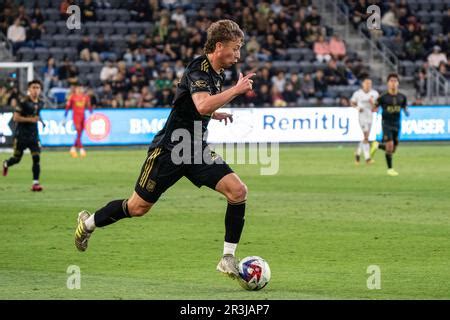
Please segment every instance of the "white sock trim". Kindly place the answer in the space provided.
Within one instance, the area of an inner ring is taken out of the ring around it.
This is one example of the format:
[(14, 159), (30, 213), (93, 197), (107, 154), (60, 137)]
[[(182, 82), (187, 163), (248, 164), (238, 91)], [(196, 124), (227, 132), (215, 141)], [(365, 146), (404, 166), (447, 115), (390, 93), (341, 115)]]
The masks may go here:
[(94, 214), (92, 214), (85, 222), (86, 227), (88, 230), (89, 231), (93, 231), (96, 227), (95, 223)]
[(363, 146), (364, 155), (366, 160), (369, 160), (370, 158), (370, 144), (368, 143), (364, 143)]
[(230, 254), (234, 256), (237, 247), (237, 243), (232, 243), (224, 242), (224, 247), (223, 254)]

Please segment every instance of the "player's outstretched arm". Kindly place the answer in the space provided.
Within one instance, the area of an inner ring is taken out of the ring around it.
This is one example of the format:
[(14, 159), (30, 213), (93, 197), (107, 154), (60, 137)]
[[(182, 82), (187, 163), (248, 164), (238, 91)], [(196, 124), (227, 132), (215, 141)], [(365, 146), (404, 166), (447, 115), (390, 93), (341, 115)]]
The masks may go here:
[(212, 113), (232, 100), (237, 96), (241, 94), (244, 94), (252, 89), (253, 80), (250, 79), (255, 75), (255, 73), (251, 73), (245, 76), (241, 73), (238, 81), (236, 85), (226, 90), (219, 94), (211, 95), (206, 92), (199, 92), (192, 95), (193, 101), (198, 111), (202, 115), (211, 115)]
[(27, 117), (23, 117), (25, 116), (20, 115), (20, 113), (16, 112), (14, 112), (13, 119), (14, 122), (27, 123), (37, 123), (39, 119), (39, 116)]

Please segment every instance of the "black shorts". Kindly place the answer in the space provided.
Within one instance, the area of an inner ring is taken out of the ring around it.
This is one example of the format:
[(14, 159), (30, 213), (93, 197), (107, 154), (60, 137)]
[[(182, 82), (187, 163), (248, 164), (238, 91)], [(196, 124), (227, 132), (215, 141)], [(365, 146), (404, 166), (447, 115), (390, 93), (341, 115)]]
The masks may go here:
[(196, 164), (189, 164), (183, 163), (177, 164), (172, 161), (171, 155), (171, 151), (160, 147), (150, 150), (142, 167), (141, 172), (135, 186), (135, 192), (146, 201), (154, 204), (164, 192), (181, 178), (185, 176), (194, 184), (198, 187), (206, 186), (214, 190), (218, 182), (225, 176), (234, 171), (224, 161), (221, 157), (214, 152), (208, 149), (204, 153), (207, 161), (201, 160), (202, 163)]
[(382, 125), (383, 135), (383, 142), (392, 141), (394, 141), (394, 145), (398, 145), (399, 139), (398, 140), (399, 132), (399, 128), (396, 126), (394, 125), (384, 124)]
[(13, 152), (15, 157), (20, 157), (23, 155), (23, 151), (27, 149), (28, 148), (33, 156), (35, 154), (40, 154), (41, 150), (40, 140), (36, 139), (28, 139), (19, 137), (15, 137), (13, 141)]

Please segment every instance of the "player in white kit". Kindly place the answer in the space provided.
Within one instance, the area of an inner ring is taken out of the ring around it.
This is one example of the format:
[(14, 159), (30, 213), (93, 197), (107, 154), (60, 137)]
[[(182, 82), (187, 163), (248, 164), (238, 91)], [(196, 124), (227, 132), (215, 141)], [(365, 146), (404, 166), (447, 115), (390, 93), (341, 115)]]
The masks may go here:
[(373, 117), (372, 110), (375, 106), (375, 103), (378, 98), (379, 94), (377, 91), (372, 89), (372, 81), (368, 77), (364, 77), (362, 81), (362, 88), (354, 92), (350, 100), (351, 106), (356, 108), (359, 112), (359, 121), (361, 128), (363, 132), (364, 138), (358, 145), (355, 155), (356, 164), (360, 164), (360, 158), (361, 152), (363, 152), (367, 164), (370, 164), (374, 162), (371, 158), (370, 155), (369, 134), (371, 129)]

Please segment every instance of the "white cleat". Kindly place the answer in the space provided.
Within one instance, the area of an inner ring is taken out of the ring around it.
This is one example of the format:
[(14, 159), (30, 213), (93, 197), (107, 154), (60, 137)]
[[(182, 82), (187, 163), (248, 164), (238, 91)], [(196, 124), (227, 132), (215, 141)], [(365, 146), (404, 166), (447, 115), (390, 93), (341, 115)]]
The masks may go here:
[(223, 273), (233, 279), (239, 278), (239, 274), (237, 261), (235, 257), (234, 256), (230, 254), (225, 254), (219, 262), (217, 266), (216, 270)]

